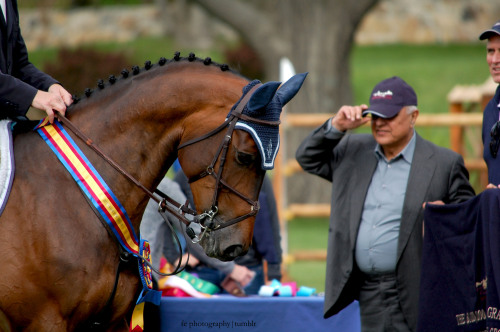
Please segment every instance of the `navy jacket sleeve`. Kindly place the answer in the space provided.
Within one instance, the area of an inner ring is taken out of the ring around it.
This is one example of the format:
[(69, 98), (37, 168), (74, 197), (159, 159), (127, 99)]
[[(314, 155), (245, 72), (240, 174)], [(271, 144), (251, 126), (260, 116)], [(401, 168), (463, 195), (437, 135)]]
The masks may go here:
[(54, 79), (38, 69), (29, 61), (27, 48), (21, 34), (16, 0), (11, 1), (7, 0), (7, 26), (2, 22), (2, 30), (0, 36), (0, 41), (5, 47), (0, 57), (0, 111), (3, 116), (15, 117), (16, 116), (24, 116), (27, 112), (38, 90), (42, 90), (47, 91), (52, 84), (59, 83)]
[(259, 197), (260, 209), (256, 217), (255, 222), (253, 240), (254, 238), (254, 245), (259, 255), (263, 257), (267, 262), (268, 266), (267, 273), (268, 280), (274, 279), (281, 280), (282, 275), (281, 271), (282, 253), (280, 227), (275, 197), (271, 181), (266, 174)]

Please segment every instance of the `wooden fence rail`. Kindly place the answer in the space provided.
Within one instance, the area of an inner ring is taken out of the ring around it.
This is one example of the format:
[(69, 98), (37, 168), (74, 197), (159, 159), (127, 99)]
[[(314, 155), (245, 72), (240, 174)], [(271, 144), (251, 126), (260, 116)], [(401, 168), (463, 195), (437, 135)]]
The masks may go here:
[[(433, 114), (419, 114), (416, 124), (417, 127), (445, 127), (450, 128), (450, 148), (464, 156), (465, 165), (469, 170), (479, 172), (479, 180), (483, 188), (487, 183), (487, 168), (482, 158), (475, 156), (469, 159), (464, 155), (465, 147), (465, 130), (470, 127), (482, 127), (482, 111), (488, 100), (493, 96), (496, 86), (489, 78), (483, 85), (475, 86), (455, 86), (448, 95), (449, 113)], [(321, 250), (313, 250), (288, 253), (288, 242), (286, 223), (290, 220), (297, 217), (329, 217), (331, 208), (329, 204), (288, 204), (286, 197), (286, 179), (295, 173), (302, 171), (295, 159), (287, 159), (282, 148), (276, 159), (273, 177), (273, 182), (282, 228), (282, 241), (285, 263), (300, 260), (325, 260), (327, 251)], [(318, 127), (333, 115), (324, 113), (298, 114), (287, 114), (282, 114), (281, 139), (285, 144), (287, 133), (295, 127)]]

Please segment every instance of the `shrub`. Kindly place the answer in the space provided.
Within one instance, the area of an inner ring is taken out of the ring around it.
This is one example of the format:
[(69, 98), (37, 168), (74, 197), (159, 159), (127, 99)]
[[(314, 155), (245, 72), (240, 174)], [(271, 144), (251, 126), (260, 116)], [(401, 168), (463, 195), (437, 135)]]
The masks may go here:
[(130, 62), (126, 56), (121, 53), (105, 53), (82, 47), (74, 49), (64, 48), (59, 51), (55, 62), (48, 62), (43, 65), (43, 71), (50, 75), (59, 81), (70, 93), (78, 95), (83, 93), (84, 89), (89, 87), (92, 88), (96, 86), (99, 79), (105, 79), (112, 74), (119, 74), (121, 70), (128, 67)]
[(240, 72), (241, 74), (250, 79), (258, 79), (262, 80), (264, 77), (264, 67), (257, 53), (247, 44), (243, 43), (236, 48), (226, 50), (224, 53), (225, 58), (229, 66), (234, 69)]

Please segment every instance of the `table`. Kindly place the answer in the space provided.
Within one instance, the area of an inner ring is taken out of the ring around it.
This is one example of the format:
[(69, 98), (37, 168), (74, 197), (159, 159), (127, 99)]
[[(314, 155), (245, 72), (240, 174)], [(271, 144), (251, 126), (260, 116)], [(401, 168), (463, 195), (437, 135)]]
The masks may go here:
[(319, 296), (303, 297), (265, 297), (251, 296), (243, 298), (239, 298), (228, 295), (222, 295), (217, 297), (205, 298), (190, 298), (162, 297), (160, 308), (161, 322), (161, 332), (204, 331), (222, 331), (226, 330), (242, 332), (249, 331), (255, 332), (266, 331), (281, 332), (300, 331), (359, 332), (360, 328), (358, 303), (354, 302), (338, 314), (327, 319), (323, 319), (323, 308), (324, 298)]

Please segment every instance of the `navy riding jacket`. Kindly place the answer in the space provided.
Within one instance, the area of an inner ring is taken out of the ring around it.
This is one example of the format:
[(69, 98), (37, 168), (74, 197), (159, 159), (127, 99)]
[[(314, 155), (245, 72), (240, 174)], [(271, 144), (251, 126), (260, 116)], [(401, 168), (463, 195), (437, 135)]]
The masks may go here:
[(0, 59), (0, 118), (25, 116), (38, 90), (42, 90), (47, 91), (51, 85), (58, 82), (48, 75), (39, 70), (29, 61), (27, 49), (20, 30), (18, 9), (16, 0), (6, 0), (6, 9), (7, 23), (2, 15), (0, 15), (0, 42), (1, 46)]

